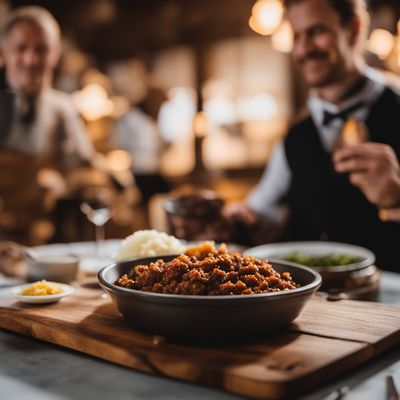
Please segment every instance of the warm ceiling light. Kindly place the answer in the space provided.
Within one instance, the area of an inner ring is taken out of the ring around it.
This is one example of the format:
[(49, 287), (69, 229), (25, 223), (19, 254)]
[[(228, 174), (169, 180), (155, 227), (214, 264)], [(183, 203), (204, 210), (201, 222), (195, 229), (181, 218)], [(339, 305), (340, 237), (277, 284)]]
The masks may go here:
[(174, 142), (189, 135), (192, 131), (193, 125), (193, 119), (196, 112), (196, 97), (195, 93), (191, 88), (179, 87), (174, 87), (168, 91), (168, 100), (163, 103), (159, 112), (158, 121), (162, 138), (169, 142)]
[(118, 150), (113, 150), (107, 153), (106, 158), (107, 164), (110, 171), (117, 172), (130, 170), (132, 163), (132, 159), (131, 155), (127, 152), (123, 150), (117, 149)]
[(271, 38), (272, 42), (272, 45), (275, 50), (287, 53), (291, 52), (293, 48), (293, 32), (289, 23), (286, 19), (280, 26), (278, 30), (273, 34)]
[(263, 27), (259, 20), (253, 15), (252, 15), (249, 20), (249, 25), (252, 30), (261, 35), (266, 36), (271, 35), (275, 30), (276, 29), (272, 29)]
[(81, 90), (72, 94), (72, 98), (76, 106), (79, 111), (87, 121), (94, 121), (112, 114), (114, 107), (113, 103), (108, 97), (106, 90), (101, 86), (97, 84), (88, 84)]
[(252, 11), (252, 15), (249, 20), (249, 26), (256, 32), (262, 35), (268, 35), (272, 34), (276, 31), (280, 24), (282, 20), (284, 9), (281, 1), (277, 0), (258, 0), (254, 5)]
[(231, 99), (220, 96), (205, 100), (204, 108), (207, 119), (209, 121), (216, 125), (228, 125), (236, 123), (235, 104)]
[(381, 59), (386, 59), (389, 55), (393, 49), (394, 45), (394, 38), (392, 34), (388, 31), (384, 29), (374, 29), (371, 33), (368, 42), (368, 50), (377, 55)]

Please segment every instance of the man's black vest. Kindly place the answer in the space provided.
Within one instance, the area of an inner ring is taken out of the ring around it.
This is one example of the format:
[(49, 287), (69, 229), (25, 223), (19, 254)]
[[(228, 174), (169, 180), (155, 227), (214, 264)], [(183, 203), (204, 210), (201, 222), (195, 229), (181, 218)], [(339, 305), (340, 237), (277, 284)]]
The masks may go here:
[[(377, 257), (377, 265), (381, 268), (400, 271), (400, 223), (384, 223), (379, 219), (377, 208), (368, 201), (358, 188), (349, 183), (348, 174), (339, 174), (334, 171), (331, 154), (325, 151), (320, 140), (317, 129), (310, 116), (291, 128), (285, 140), (285, 150), (292, 176), (292, 180), (288, 197), (291, 213), (286, 232), (286, 240), (324, 240), (344, 242), (363, 246), (373, 251)], [(366, 122), (370, 135), (370, 141), (390, 144), (400, 160), (400, 96), (387, 88), (373, 106)]]
[(0, 146), (5, 143), (10, 133), (14, 116), (15, 110), (15, 98), (14, 94), (9, 87), (6, 81), (5, 70), (0, 68)]

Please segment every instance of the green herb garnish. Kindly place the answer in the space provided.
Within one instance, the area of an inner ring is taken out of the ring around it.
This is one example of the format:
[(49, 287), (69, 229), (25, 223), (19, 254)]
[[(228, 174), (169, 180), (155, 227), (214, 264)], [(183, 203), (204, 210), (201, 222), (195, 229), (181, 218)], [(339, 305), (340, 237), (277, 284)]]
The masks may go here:
[(311, 267), (323, 267), (340, 266), (347, 265), (360, 262), (364, 259), (356, 256), (352, 256), (344, 254), (340, 254), (332, 253), (325, 255), (321, 256), (309, 255), (299, 252), (294, 252), (284, 259), (288, 261), (294, 262), (300, 264)]

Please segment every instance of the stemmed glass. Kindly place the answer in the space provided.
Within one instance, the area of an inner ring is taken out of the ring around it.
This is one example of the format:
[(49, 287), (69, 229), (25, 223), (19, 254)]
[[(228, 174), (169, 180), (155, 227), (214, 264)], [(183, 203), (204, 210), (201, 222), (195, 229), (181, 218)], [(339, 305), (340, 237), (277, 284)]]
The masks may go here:
[(95, 227), (96, 255), (101, 255), (101, 247), (102, 243), (105, 239), (105, 225), (109, 220), (113, 214), (112, 199), (110, 191), (106, 188), (97, 188), (88, 195), (82, 202), (80, 206), (81, 211), (85, 214), (87, 218)]

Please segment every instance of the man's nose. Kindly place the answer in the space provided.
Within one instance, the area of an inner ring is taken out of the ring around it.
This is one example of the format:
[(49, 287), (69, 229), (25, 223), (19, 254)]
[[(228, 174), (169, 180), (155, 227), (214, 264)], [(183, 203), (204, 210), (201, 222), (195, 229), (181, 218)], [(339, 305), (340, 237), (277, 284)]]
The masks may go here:
[(306, 34), (296, 39), (294, 47), (293, 54), (297, 59), (302, 59), (314, 49), (314, 45), (313, 41), (308, 38)]
[(35, 66), (39, 64), (40, 64), (40, 55), (38, 51), (34, 49), (28, 49), (24, 52), (23, 56), (23, 60), (25, 65), (31, 66)]

